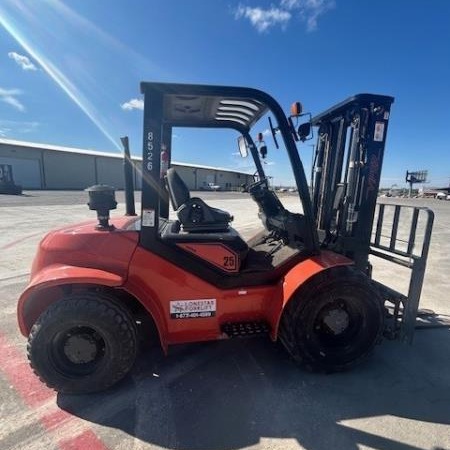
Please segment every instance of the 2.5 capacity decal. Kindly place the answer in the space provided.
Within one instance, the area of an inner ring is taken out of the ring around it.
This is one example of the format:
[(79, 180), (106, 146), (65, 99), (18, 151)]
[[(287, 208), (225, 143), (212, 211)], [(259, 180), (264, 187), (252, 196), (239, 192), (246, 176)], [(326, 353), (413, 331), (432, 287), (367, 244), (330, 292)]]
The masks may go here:
[(170, 301), (170, 317), (173, 319), (182, 319), (201, 318), (205, 318), (214, 317), (216, 312), (216, 299), (199, 299), (197, 300), (178, 300)]

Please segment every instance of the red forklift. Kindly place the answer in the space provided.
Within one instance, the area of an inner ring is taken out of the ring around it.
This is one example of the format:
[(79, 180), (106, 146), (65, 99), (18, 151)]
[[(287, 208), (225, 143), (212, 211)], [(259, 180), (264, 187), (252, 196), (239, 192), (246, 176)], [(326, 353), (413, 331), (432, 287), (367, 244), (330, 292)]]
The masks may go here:
[[(137, 355), (140, 331), (154, 325), (164, 353), (174, 344), (266, 335), (273, 341), (280, 340), (295, 360), (308, 369), (327, 373), (349, 369), (367, 358), (383, 337), (412, 341), (433, 223), (432, 211), (395, 205), (376, 205), (392, 97), (368, 94), (356, 95), (314, 117), (302, 113), (300, 103), (295, 103), (289, 116), (269, 94), (251, 88), (143, 82), (144, 117), (141, 214), (110, 219), (109, 212), (116, 208), (114, 189), (100, 184), (89, 189), (89, 208), (97, 211), (98, 220), (50, 232), (41, 242), (32, 267), (31, 280), (17, 303), (20, 332), (28, 338), (28, 359), (41, 380), (59, 392), (77, 394), (99, 391), (111, 387), (130, 371)], [(232, 213), (209, 206), (204, 200), (192, 195), (178, 172), (171, 165), (172, 133), (177, 127), (230, 130), (236, 135), (241, 156), (251, 155), (256, 169), (254, 180), (246, 189), (258, 208), (262, 229), (247, 241), (232, 226)], [(259, 130), (267, 123), (276, 147), (286, 152), (296, 186), (296, 211), (290, 211), (270, 186), (264, 163), (267, 147)], [(412, 269), (408, 293), (401, 293), (373, 279), (369, 254)], [(311, 138), (314, 129), (317, 136), (311, 191), (300, 158), (302, 143)], [(127, 183), (127, 212), (134, 210), (132, 187)], [(169, 201), (177, 217), (169, 218)], [(407, 238), (399, 238), (406, 228)]]

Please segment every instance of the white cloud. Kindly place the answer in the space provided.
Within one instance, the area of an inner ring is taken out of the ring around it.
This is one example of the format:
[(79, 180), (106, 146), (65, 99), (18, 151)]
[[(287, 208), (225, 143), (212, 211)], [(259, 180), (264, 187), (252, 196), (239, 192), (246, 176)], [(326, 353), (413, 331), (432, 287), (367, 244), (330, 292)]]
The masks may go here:
[(270, 28), (279, 25), (284, 28), (291, 19), (294, 13), (298, 13), (300, 19), (306, 23), (306, 28), (308, 32), (316, 30), (318, 25), (318, 18), (326, 12), (333, 8), (335, 4), (334, 0), (279, 0), (279, 6), (273, 6), (269, 9), (264, 9), (260, 7), (256, 7), (252, 8), (247, 6), (239, 5), (235, 15), (236, 19), (244, 18), (248, 19), (255, 28), (260, 32), (265, 32)]
[(9, 58), (13, 59), (22, 69), (27, 71), (32, 70), (30, 71), (35, 71), (38, 69), (37, 68), (31, 61), (27, 56), (18, 54), (19, 53), (13, 52), (9, 52), (8, 54)]
[(0, 120), (0, 137), (4, 138), (9, 136), (13, 137), (19, 134), (24, 134), (31, 133), (37, 130), (41, 124), (39, 122), (31, 121), (24, 121), (26, 122), (16, 121)]
[(23, 134), (30, 133), (35, 131), (42, 125), (36, 121), (20, 121), (4, 120), (0, 120), (0, 136), (4, 137), (8, 135), (14, 135), (18, 133)]
[(289, 10), (294, 11), (298, 11), (302, 20), (306, 22), (307, 27), (307, 31), (311, 32), (317, 29), (317, 22), (318, 18), (326, 12), (334, 8), (335, 4), (334, 0), (281, 0), (280, 6)]
[(144, 109), (144, 101), (141, 99), (133, 98), (126, 102), (122, 104), (121, 103), (121, 108), (125, 110), (131, 110), (135, 109), (142, 110)]
[(259, 7), (253, 8), (239, 5), (235, 15), (236, 19), (243, 18), (248, 19), (255, 28), (260, 32), (265, 32), (270, 28), (280, 24), (284, 28), (291, 18), (291, 13), (285, 10), (273, 7), (269, 9), (264, 9)]
[(1, 101), (8, 104), (12, 106), (16, 109), (23, 112), (25, 109), (24, 105), (15, 97), (22, 94), (22, 91), (18, 89), (6, 89), (0, 88), (0, 101)]
[(18, 130), (21, 133), (30, 133), (36, 131), (38, 127), (42, 126), (41, 125), (39, 122), (34, 121), (32, 122), (23, 122)]

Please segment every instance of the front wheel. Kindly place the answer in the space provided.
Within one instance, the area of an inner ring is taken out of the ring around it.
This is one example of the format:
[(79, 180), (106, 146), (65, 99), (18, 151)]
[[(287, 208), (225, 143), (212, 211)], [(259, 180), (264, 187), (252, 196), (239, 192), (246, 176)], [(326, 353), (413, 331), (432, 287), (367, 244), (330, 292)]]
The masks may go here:
[(85, 293), (66, 297), (51, 305), (39, 318), (32, 328), (28, 341), (28, 359), (34, 371), (48, 386), (62, 393), (75, 394), (89, 393), (107, 389), (124, 377), (134, 364), (137, 350), (137, 334), (136, 325), (130, 313), (117, 302), (115, 298), (102, 294)]
[(376, 344), (381, 338), (383, 327), (383, 307), (381, 299), (366, 276), (352, 267), (341, 267), (326, 271), (318, 275), (300, 290), (285, 309), (280, 326), (280, 338), (295, 360), (305, 367), (313, 371), (334, 372), (347, 369), (366, 359), (372, 352)]

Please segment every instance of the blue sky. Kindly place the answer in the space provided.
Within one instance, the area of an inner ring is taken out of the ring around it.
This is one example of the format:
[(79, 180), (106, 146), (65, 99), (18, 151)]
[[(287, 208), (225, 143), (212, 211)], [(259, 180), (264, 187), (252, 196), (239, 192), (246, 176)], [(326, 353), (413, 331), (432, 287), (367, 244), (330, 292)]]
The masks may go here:
[[(267, 1), (181, 0), (147, 1), (75, 0), (0, 0), (0, 137), (107, 151), (120, 151), (119, 136), (129, 135), (133, 153), (140, 154), (142, 121), (140, 80), (250, 86), (262, 89), (274, 96), (287, 111), (292, 101), (300, 100), (306, 109), (315, 114), (353, 94), (366, 91), (395, 96), (389, 129), (382, 184), (403, 186), (405, 170), (428, 169), (431, 185), (448, 185), (450, 178), (450, 153), (447, 133), (450, 123), (450, 2), (443, 0), (430, 1), (406, 0), (366, 2), (358, 0), (279, 0)], [(177, 130), (174, 146), (174, 158), (181, 161), (233, 168), (246, 166), (236, 155), (235, 137), (206, 135), (200, 142), (187, 130)], [(288, 180), (282, 157), (268, 138), (270, 167), (269, 172), (279, 180)], [(311, 147), (299, 148), (309, 172)]]

